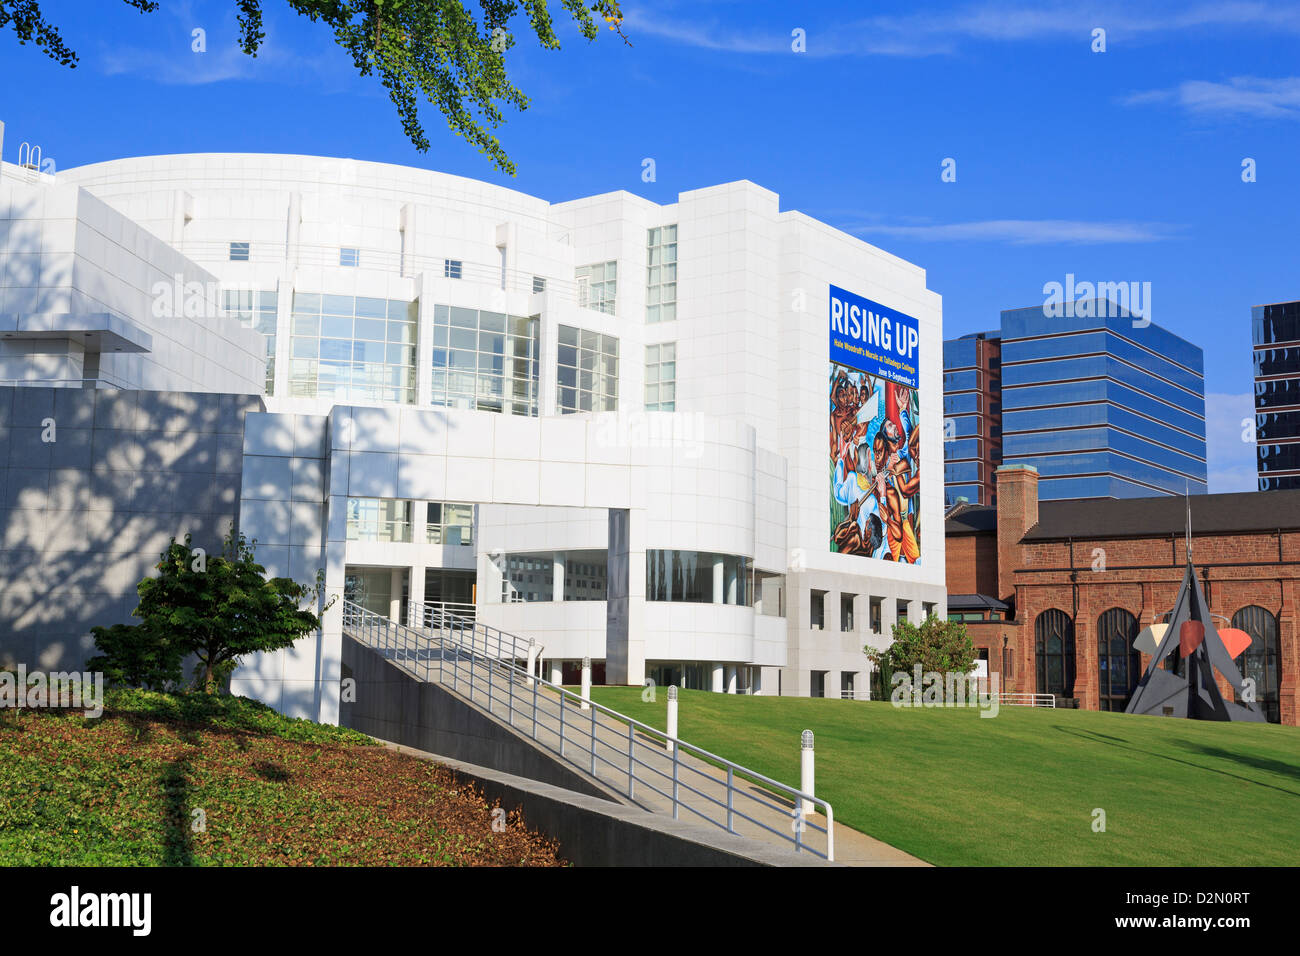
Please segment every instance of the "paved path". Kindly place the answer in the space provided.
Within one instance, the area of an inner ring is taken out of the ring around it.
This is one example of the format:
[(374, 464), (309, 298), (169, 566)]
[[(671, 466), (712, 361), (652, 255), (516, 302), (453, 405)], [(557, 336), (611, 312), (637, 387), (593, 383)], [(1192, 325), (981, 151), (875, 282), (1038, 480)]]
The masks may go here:
[[(679, 748), (668, 754), (664, 739), (639, 728), (629, 734), (629, 725), (594, 707), (583, 710), (575, 699), (535, 682), (530, 685), (523, 675), (484, 656), (457, 655), (454, 645), (444, 649), (430, 641), (429, 645), (405, 649), (376, 649), (417, 679), (436, 682), (508, 724), (544, 748), (621, 795), (627, 803), (690, 823), (710, 822), (742, 836), (781, 846), (794, 853), (796, 819), (790, 795), (734, 776), (729, 792), (727, 771)], [(893, 866), (926, 866), (922, 860), (837, 822), (834, 829), (834, 862), (852, 865)], [(806, 819), (800, 841), (806, 848), (824, 856), (826, 849), (825, 820), (820, 808)]]

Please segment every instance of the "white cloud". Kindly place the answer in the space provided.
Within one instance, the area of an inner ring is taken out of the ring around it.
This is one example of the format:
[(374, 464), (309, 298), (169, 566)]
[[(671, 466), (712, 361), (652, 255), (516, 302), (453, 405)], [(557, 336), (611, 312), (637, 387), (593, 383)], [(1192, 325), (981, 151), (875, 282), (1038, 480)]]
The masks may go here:
[(1254, 418), (1254, 393), (1237, 394), (1206, 394), (1206, 422), (1208, 489), (1210, 493), (1244, 492), (1257, 490), (1256, 444), (1252, 439), (1253, 430), (1246, 432)]
[(1273, 79), (1249, 77), (1235, 77), (1225, 82), (1216, 82), (1196, 80), (1186, 81), (1173, 88), (1138, 92), (1127, 97), (1122, 101), (1127, 105), (1143, 105), (1153, 103), (1174, 103), (1193, 113), (1204, 114), (1244, 115), (1269, 118), (1300, 118), (1300, 77)]
[(850, 232), (860, 236), (879, 234), (892, 237), (925, 241), (969, 241), (1000, 242), (1023, 245), (1070, 243), (1142, 243), (1163, 241), (1175, 237), (1179, 227), (1164, 224), (1118, 221), (1041, 220), (1003, 219), (941, 224), (907, 225), (870, 224), (844, 227)]
[[(1093, 28), (1105, 28), (1108, 42), (1148, 38), (1197, 30), (1253, 29), (1275, 33), (1300, 33), (1300, 7), (1261, 0), (1231, 2), (1187, 4), (1167, 2), (1138, 11), (1125, 2), (1058, 2), (1051, 5), (997, 2), (977, 3), (938, 13), (875, 16), (856, 21), (827, 23), (810, 20), (800, 25), (807, 30), (807, 54), (811, 56), (918, 56), (951, 53), (964, 42), (1016, 42), (1067, 39), (1090, 45)], [(688, 19), (665, 13), (662, 5), (627, 9), (626, 23), (630, 33), (657, 36), (686, 46), (740, 54), (790, 54), (790, 33), (774, 27), (771, 31), (737, 30), (726, 18)]]

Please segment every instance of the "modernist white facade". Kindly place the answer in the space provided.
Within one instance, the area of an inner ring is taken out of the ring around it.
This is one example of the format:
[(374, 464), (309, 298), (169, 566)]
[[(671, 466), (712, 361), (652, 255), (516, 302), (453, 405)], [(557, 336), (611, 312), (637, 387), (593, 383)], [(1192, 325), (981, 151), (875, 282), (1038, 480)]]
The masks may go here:
[[(780, 211), (777, 195), (746, 181), (692, 191), (663, 206), (622, 192), (553, 204), (505, 188), (427, 171), (366, 162), (296, 156), (211, 154), (128, 159), (68, 170), (38, 187), (72, 207), (113, 212), (112, 238), (129, 225), (175, 256), (180, 282), (214, 282), (220, 309), (198, 324), (228, 331), (231, 317), (267, 334), (266, 413), (248, 415), (239, 519), (270, 571), (302, 577), (325, 567), (328, 588), (397, 618), (432, 602), (470, 603), (479, 620), (542, 642), (554, 676), (585, 657), (607, 664), (609, 682), (669, 682), (729, 691), (836, 696), (868, 689), (864, 643), (883, 645), (898, 615), (946, 614), (942, 517), (941, 308), (921, 269), (797, 212)], [(831, 286), (841, 287), (917, 320), (919, 414), (910, 462), (919, 474), (919, 562), (895, 561), (833, 552), (828, 440), (828, 313)], [(339, 624), (336, 606), (319, 641), (245, 666), (235, 684), (287, 711), (329, 720), (337, 714)], [(160, 285), (148, 299), (100, 309), (161, 336), (178, 321), (158, 305)], [(225, 382), (213, 386), (121, 374), (127, 387), (249, 393), (246, 356)], [(236, 346), (193, 341), (210, 358)]]

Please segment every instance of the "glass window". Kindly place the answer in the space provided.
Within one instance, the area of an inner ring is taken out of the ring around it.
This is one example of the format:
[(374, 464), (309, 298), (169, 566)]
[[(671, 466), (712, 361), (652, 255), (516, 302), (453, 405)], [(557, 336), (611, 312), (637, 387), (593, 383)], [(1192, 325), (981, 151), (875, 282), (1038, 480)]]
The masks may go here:
[(359, 249), (344, 247), (340, 249), (339, 264), (342, 267), (359, 267)]
[(562, 325), (559, 328), (559, 346), (557, 356), (558, 411), (562, 414), (580, 411), (617, 411), (618, 361), (618, 337)]
[[(646, 600), (662, 601), (748, 605), (749, 559), (740, 556), (689, 551), (651, 549), (646, 552), (647, 582)], [(715, 593), (718, 565), (721, 570), (721, 593)]]
[(675, 411), (675, 343), (663, 343), (646, 347), (645, 401), (645, 411)]
[(247, 241), (231, 242), (229, 245), (229, 261), (241, 261), (245, 262), (250, 261), (251, 247), (251, 243)]
[(458, 279), (462, 278), (463, 265), (462, 260), (444, 259), (444, 277)]
[(266, 370), (265, 393), (268, 397), (274, 394), (274, 384), (276, 349), (278, 297), (277, 292), (226, 291), (224, 293), (224, 310), (226, 315), (237, 319), (247, 328), (254, 328), (265, 337), (265, 350)]
[[(290, 395), (333, 398), (345, 401), (415, 403), (415, 323), (385, 318), (389, 315), (408, 316), (418, 315), (418, 304), (397, 300), (295, 293), (293, 301), (293, 332)], [(394, 348), (386, 343), (398, 338)]]
[(1141, 676), (1140, 654), (1131, 647), (1139, 631), (1137, 619), (1126, 609), (1112, 608), (1101, 615), (1098, 622), (1098, 663), (1099, 709), (1105, 711), (1122, 711), (1127, 707), (1129, 699)]
[(391, 543), (411, 543), (411, 524), (412, 502), (399, 500), (371, 498), (347, 498), (347, 540), (372, 541)]
[(617, 274), (617, 261), (610, 261), (579, 267), (576, 271), (575, 276), (578, 287), (578, 303), (580, 307), (589, 308), (612, 315), (616, 314)]
[(673, 225), (648, 230), (647, 249), (647, 292), (646, 321), (650, 323), (671, 321), (676, 319), (677, 291), (676, 239), (677, 227)]
[[(433, 359), (434, 374), (431, 385), (431, 405), (491, 411), (528, 416), (537, 416), (540, 346), (538, 317), (524, 317), (458, 307), (434, 306), (435, 323), (451, 323), (447, 325), (435, 325)], [(441, 375), (438, 370), (446, 368), (458, 370), (455, 375)]]
[(472, 503), (432, 502), (428, 504), (428, 515), (426, 525), (426, 543), (453, 546), (468, 546), (473, 545), (474, 513)]

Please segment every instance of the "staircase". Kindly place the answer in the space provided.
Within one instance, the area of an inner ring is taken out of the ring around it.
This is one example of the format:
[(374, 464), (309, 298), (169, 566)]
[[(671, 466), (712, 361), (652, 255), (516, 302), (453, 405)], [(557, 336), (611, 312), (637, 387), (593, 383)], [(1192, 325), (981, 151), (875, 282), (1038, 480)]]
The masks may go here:
[(834, 861), (834, 829), (832, 805), (658, 730), (529, 673), (537, 650), (532, 641), (435, 608), (425, 608), (417, 627), (404, 625), (345, 601), (343, 612), (343, 633), (375, 651), (416, 680), (438, 684), (475, 708), (505, 723), (582, 774), (647, 811), (682, 820), (712, 824), (731, 833)]

